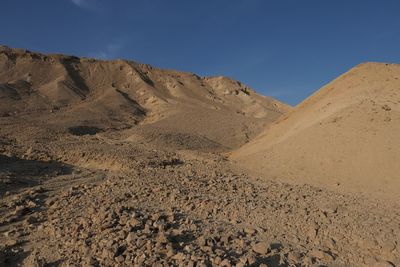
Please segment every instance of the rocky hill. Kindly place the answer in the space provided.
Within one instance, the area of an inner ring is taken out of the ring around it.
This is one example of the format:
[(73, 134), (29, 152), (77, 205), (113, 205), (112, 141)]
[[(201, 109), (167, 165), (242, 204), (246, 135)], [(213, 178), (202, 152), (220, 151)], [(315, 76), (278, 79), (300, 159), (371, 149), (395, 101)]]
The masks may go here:
[[(163, 70), (147, 65), (125, 60), (105, 61), (61, 55), (46, 55), (23, 50), (0, 47), (0, 116), (15, 116), (36, 120), (41, 117), (47, 125), (52, 125), (57, 128), (78, 129), (83, 134), (86, 128), (89, 132), (102, 131), (112, 128), (119, 129), (133, 129), (131, 138), (138, 138), (151, 132), (152, 139), (161, 139), (167, 136), (180, 143), (182, 138), (195, 146), (200, 142), (225, 148), (236, 147), (246, 142), (263, 127), (276, 119), (291, 108), (277, 100), (259, 95), (255, 91), (239, 82), (225, 77), (200, 77), (195, 74), (170, 70)], [(143, 126), (139, 135), (134, 126), (139, 124)], [(158, 140), (163, 143), (169, 140)]]

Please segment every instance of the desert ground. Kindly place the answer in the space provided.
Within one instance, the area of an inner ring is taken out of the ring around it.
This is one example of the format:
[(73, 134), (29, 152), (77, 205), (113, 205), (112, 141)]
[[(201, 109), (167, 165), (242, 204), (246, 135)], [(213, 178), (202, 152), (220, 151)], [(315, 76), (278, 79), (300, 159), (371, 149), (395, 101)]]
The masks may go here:
[(291, 266), (400, 266), (400, 64), (364, 63), (353, 68), (324, 87), (295, 107), (261, 95), (242, 83), (226, 77), (203, 77), (190, 73), (162, 69), (126, 60), (106, 61), (55, 54), (50, 55), (2, 46), (0, 50), (0, 266)]

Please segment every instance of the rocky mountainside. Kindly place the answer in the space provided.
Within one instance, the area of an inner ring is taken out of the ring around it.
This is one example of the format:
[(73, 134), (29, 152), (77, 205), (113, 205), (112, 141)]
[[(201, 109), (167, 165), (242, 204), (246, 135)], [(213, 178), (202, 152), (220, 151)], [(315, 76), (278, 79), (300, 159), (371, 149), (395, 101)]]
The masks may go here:
[[(0, 116), (10, 116), (44, 118), (46, 123), (64, 128), (77, 127), (91, 127), (92, 131), (110, 129), (129, 129), (138, 124), (147, 125), (140, 130), (144, 131), (150, 128), (153, 136), (154, 131), (170, 135), (173, 140), (185, 137), (176, 136), (177, 132), (194, 142), (206, 141), (225, 148), (236, 147), (246, 142), (265, 125), (275, 120), (290, 107), (273, 99), (259, 95), (253, 90), (239, 82), (225, 77), (200, 77), (194, 74), (169, 70), (163, 70), (147, 65), (125, 60), (104, 61), (60, 55), (48, 55), (22, 50), (0, 47)], [(132, 132), (132, 138), (138, 138), (138, 133)]]
[(325, 86), (296, 107), (268, 128), (250, 143), (233, 153), (233, 157), (260, 173), (264, 173), (271, 177), (298, 183), (306, 183), (346, 191), (365, 192), (386, 197), (399, 196), (400, 188), (400, 144), (398, 136), (400, 129), (400, 64), (366, 63), (357, 66)]

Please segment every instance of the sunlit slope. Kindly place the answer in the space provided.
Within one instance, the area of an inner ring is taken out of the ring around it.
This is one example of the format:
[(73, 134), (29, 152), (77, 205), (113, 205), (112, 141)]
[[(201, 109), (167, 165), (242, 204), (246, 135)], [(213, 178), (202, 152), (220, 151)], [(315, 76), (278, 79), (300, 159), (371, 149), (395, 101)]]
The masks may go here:
[(298, 183), (309, 183), (321, 186), (326, 186), (346, 191), (359, 191), (371, 193), (382, 193), (391, 196), (400, 194), (400, 65), (377, 63), (366, 63), (357, 66), (325, 86), (296, 107), (293, 111), (284, 116), (251, 142), (233, 153), (232, 157), (248, 168), (256, 171), (266, 177), (273, 177)]

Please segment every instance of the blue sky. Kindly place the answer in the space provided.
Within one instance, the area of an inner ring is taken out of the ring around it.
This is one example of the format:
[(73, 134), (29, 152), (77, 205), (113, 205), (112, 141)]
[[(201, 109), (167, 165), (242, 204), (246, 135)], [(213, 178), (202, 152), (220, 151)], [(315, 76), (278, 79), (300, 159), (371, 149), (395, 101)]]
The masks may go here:
[(39, 0), (2, 0), (2, 14), (0, 18), (0, 44), (44, 52), (55, 52), (108, 59), (123, 58), (134, 60), (159, 67), (193, 72), (202, 76), (225, 75), (241, 81), (263, 94), (273, 96), (294, 106), (320, 87), (357, 64), (367, 61), (378, 61), (400, 63), (400, 0), (201, 0)]

